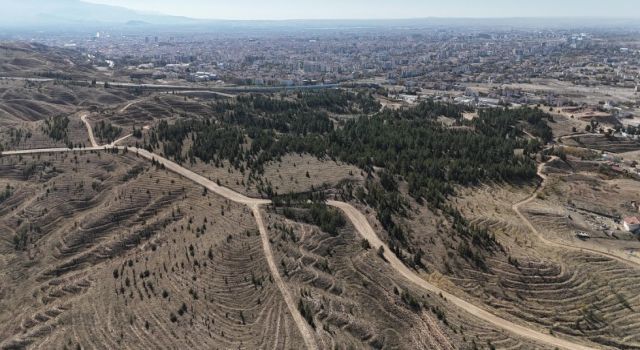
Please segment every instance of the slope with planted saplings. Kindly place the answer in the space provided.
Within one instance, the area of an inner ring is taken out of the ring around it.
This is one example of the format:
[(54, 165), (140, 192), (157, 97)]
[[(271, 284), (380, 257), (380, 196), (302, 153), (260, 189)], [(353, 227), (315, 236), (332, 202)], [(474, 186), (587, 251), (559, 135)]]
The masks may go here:
[[(374, 210), (381, 232), (396, 255), (427, 278), (450, 275), (452, 283), (445, 276), (439, 282), (459, 294), (454, 282), (461, 278), (470, 280), (470, 285), (478, 285), (483, 281), (478, 277), (488, 273), (500, 278), (502, 271), (493, 267), (515, 261), (508, 253), (510, 242), (502, 240), (501, 232), (481, 223), (471, 222), (475, 218), (466, 216), (451, 202), (457, 195), (457, 188), (476, 188), (487, 182), (512, 186), (536, 182), (536, 154), (542, 150), (542, 142), (550, 138), (551, 132), (545, 123), (553, 118), (537, 109), (500, 109), (481, 111), (478, 118), (468, 122), (461, 117), (465, 108), (432, 102), (426, 102), (414, 108), (346, 119), (336, 115), (328, 115), (333, 127), (302, 131), (294, 129), (296, 115), (288, 116), (284, 126), (280, 124), (283, 116), (276, 110), (283, 100), (277, 99), (271, 105), (248, 100), (242, 109), (261, 113), (244, 115), (240, 120), (233, 113), (225, 112), (226, 123), (211, 123), (201, 120), (168, 124), (157, 131), (156, 137), (148, 147), (173, 157), (187, 166), (204, 160), (228, 173), (237, 172), (243, 184), (251, 184), (266, 197), (281, 196), (284, 203), (300, 202), (300, 197), (315, 200), (333, 196), (341, 200), (358, 202)], [(345, 179), (334, 185), (315, 187), (298, 194), (289, 194), (263, 177), (265, 164), (284, 159), (291, 154), (307, 154), (313, 157), (357, 166), (365, 176), (360, 179)], [(504, 316), (517, 322), (533, 323), (533, 327), (543, 330), (551, 325), (514, 313)], [(438, 117), (444, 115), (456, 120), (454, 126), (439, 124)], [(220, 150), (199, 158), (199, 148)], [(477, 275), (469, 277), (468, 271), (475, 271)], [(254, 129), (254, 124), (260, 125), (259, 132)], [(250, 194), (251, 185), (244, 188)], [(531, 139), (531, 134), (540, 139)], [(481, 297), (480, 302), (489, 302)], [(489, 303), (489, 307), (500, 307)]]
[(10, 188), (1, 213), (3, 298), (1, 302), (4, 310), (0, 319), (2, 347), (110, 348), (126, 346), (140, 348), (170, 348), (255, 347), (299, 348), (303, 342), (266, 267), (255, 221), (247, 208), (205, 191), (200, 187), (130, 153), (78, 152), (72, 153), (1, 158), (0, 173)]
[[(494, 314), (532, 330), (599, 347), (633, 347), (635, 341), (629, 327), (610, 323), (613, 317), (631, 320), (635, 304), (623, 290), (620, 297), (607, 297), (605, 284), (622, 285), (621, 275), (634, 275), (616, 262), (586, 253), (562, 254), (556, 250), (544, 249), (510, 207), (532, 193), (538, 183), (536, 158), (553, 135), (547, 125), (554, 118), (536, 108), (481, 110), (473, 121), (462, 118), (468, 107), (430, 101), (396, 111), (382, 109), (368, 89), (241, 95), (235, 98), (181, 96), (96, 87), (95, 94), (122, 97), (103, 103), (95, 99), (85, 113), (76, 109), (39, 119), (41, 134), (54, 147), (90, 145), (80, 117), (84, 116), (99, 144), (106, 144), (132, 133), (122, 144), (144, 148), (169, 159), (222, 186), (250, 196), (273, 199), (274, 204), (257, 209), (235, 204), (167, 171), (159, 162), (148, 163), (132, 151), (85, 151), (2, 158), (0, 196), (6, 272), (3, 278), (18, 285), (5, 291), (4, 303), (15, 311), (3, 315), (0, 324), (5, 346), (111, 347), (294, 348), (308, 347), (333, 348), (339, 344), (359, 348), (541, 348), (533, 339), (523, 339), (468, 314), (437, 293), (430, 293), (400, 276), (380, 250), (372, 248), (342, 212), (324, 205), (327, 198), (348, 202), (357, 207), (396, 257), (423, 279)], [(265, 226), (273, 256), (267, 255), (255, 221), (256, 212)], [(583, 293), (589, 275), (600, 283), (594, 293)], [(267, 265), (274, 258), (282, 284)], [(300, 315), (313, 339), (297, 323)], [(565, 314), (551, 315), (545, 309), (565, 310)], [(19, 150), (24, 141), (5, 144)], [(288, 296), (295, 302), (294, 318)], [(563, 297), (575, 301), (559, 305)]]

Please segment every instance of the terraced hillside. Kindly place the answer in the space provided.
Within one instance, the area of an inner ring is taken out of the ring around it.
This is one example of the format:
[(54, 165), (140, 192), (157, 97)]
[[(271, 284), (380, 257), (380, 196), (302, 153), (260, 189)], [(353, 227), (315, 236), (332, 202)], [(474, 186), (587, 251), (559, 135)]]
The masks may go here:
[(568, 145), (575, 145), (592, 149), (615, 153), (622, 153), (640, 150), (640, 144), (636, 141), (624, 138), (608, 137), (603, 135), (595, 134), (593, 135), (586, 135), (573, 138), (564, 142)]
[(117, 108), (104, 114), (109, 121), (119, 125), (146, 124), (159, 120), (178, 117), (185, 118), (200, 118), (211, 115), (211, 111), (210, 106), (206, 106), (207, 100), (195, 99), (169, 94), (157, 94), (152, 97), (143, 95), (132, 99), (127, 103), (123, 104), (122, 108)]
[[(484, 302), (505, 317), (523, 320), (554, 333), (586, 338), (605, 347), (620, 349), (638, 349), (640, 345), (635, 329), (638, 322), (637, 310), (640, 306), (640, 302), (634, 290), (640, 276), (636, 266), (614, 258), (579, 250), (579, 246), (588, 249), (599, 249), (604, 252), (613, 251), (617, 244), (628, 246), (634, 242), (614, 242), (606, 248), (599, 248), (610, 243), (611, 237), (601, 238), (594, 233), (590, 241), (581, 241), (575, 235), (576, 230), (589, 230), (579, 226), (579, 215), (567, 212), (566, 208), (557, 204), (577, 199), (581, 192), (561, 190), (552, 195), (554, 184), (553, 177), (548, 189), (535, 201), (522, 208), (526, 216), (539, 231), (550, 241), (573, 245), (578, 249), (568, 249), (550, 246), (535, 237), (512, 210), (512, 205), (527, 196), (526, 188), (499, 188), (490, 186), (469, 190), (455, 201), (463, 213), (476, 225), (488, 228), (498, 236), (499, 242), (508, 249), (505, 259), (498, 255), (487, 258), (486, 269), (462, 268), (450, 279), (453, 284), (478, 300)], [(600, 196), (599, 203), (606, 206), (611, 203)], [(577, 184), (577, 178), (568, 183)]]
[[(0, 346), (8, 348), (306, 348), (403, 348), (468, 349), (485, 348), (538, 349), (536, 334), (557, 335), (565, 341), (603, 348), (638, 348), (636, 311), (640, 306), (632, 288), (640, 276), (635, 269), (617, 259), (581, 251), (573, 233), (589, 216), (573, 214), (576, 224), (567, 224), (568, 204), (622, 196), (626, 202), (636, 195), (631, 180), (595, 186), (597, 175), (571, 174), (598, 170), (596, 163), (553, 161), (553, 181), (575, 175), (569, 186), (550, 186), (522, 206), (525, 221), (512, 206), (536, 191), (536, 153), (545, 150), (532, 134), (549, 135), (544, 112), (536, 109), (482, 111), (474, 120), (463, 120), (460, 107), (428, 101), (412, 109), (380, 112), (366, 92), (337, 90), (293, 95), (245, 95), (228, 99), (193, 97), (100, 87), (80, 88), (57, 83), (28, 83), (19, 89), (45, 108), (37, 115), (14, 108), (1, 137), (5, 150), (73, 146), (76, 152), (0, 157), (0, 311)], [(361, 239), (361, 224), (347, 222), (339, 211), (313, 206), (326, 197), (351, 203), (387, 246), (382, 252)], [(81, 151), (89, 142), (89, 129), (103, 145), (132, 132), (122, 145), (139, 146), (148, 159), (121, 150)], [(216, 184), (238, 192), (226, 195), (252, 207), (238, 205), (214, 194)], [(567, 242), (578, 248), (567, 251), (545, 243), (545, 239)], [(475, 318), (460, 305), (488, 311), (491, 317)], [(508, 333), (515, 324), (525, 330), (527, 341)], [(174, 166), (147, 161), (156, 155), (173, 160)], [(165, 166), (205, 186), (208, 190), (165, 170)], [(270, 201), (244, 198), (240, 194), (271, 199), (281, 207), (267, 206)], [(417, 279), (403, 275), (390, 254)], [(6, 89), (7, 102), (16, 98), (12, 86)], [(442, 289), (445, 296), (427, 290), (426, 284)], [(577, 195), (562, 203), (564, 190)], [(188, 169), (203, 177), (201, 181), (187, 175)], [(532, 232), (529, 222), (540, 230), (542, 239)], [(443, 126), (441, 114), (450, 115)]]
[[(0, 184), (4, 189), (0, 209), (0, 267), (3, 283), (0, 302), (0, 335), (2, 348), (182, 348), (302, 348), (304, 343), (267, 267), (255, 221), (248, 208), (225, 200), (130, 153), (77, 151), (67, 153), (0, 157)], [(291, 294), (295, 295), (298, 311), (312, 323), (319, 349), (347, 346), (351, 348), (469, 348), (497, 346), (526, 349), (533, 344), (504, 334), (453, 310), (440, 296), (427, 294), (397, 277), (375, 251), (366, 249), (348, 225), (335, 234), (324, 232), (318, 227), (286, 219), (270, 209), (265, 216), (281, 273)]]
[(38, 76), (42, 77), (59, 78), (85, 77), (88, 75), (96, 73), (92, 67), (86, 64), (86, 60), (79, 52), (72, 50), (52, 47), (36, 43), (21, 43), (0, 43), (0, 76), (18, 76), (31, 77)]
[[(70, 85), (64, 82), (42, 82), (4, 81), (0, 80), (0, 147), (7, 149), (26, 149), (56, 147), (66, 146), (71, 143), (75, 146), (88, 145), (88, 137), (85, 126), (80, 120), (81, 115), (91, 113), (95, 119), (103, 120), (108, 112), (137, 97), (124, 90), (97, 88), (89, 88)], [(68, 118), (70, 121), (66, 127), (56, 134), (51, 134), (47, 128), (46, 122), (54, 118)]]
[(427, 293), (399, 277), (383, 258), (354, 232), (350, 223), (330, 234), (316, 225), (299, 222), (307, 215), (305, 209), (285, 208), (271, 209), (265, 214), (270, 239), (279, 265), (280, 274), (285, 278), (290, 290), (298, 291), (295, 295), (300, 310), (319, 338), (318, 343), (321, 348), (359, 348), (363, 347), (409, 349), (464, 349), (487, 348), (531, 349), (539, 346), (488, 327), (451, 307), (440, 295)]
[(2, 290), (0, 332), (3, 347), (108, 348), (120, 347), (153, 348), (254, 348), (259, 347), (300, 348), (301, 339), (268, 272), (254, 221), (248, 209), (219, 198), (166, 171), (154, 169), (131, 154), (79, 153), (1, 158), (0, 176), (13, 190), (2, 206), (0, 233), (2, 240)]
[(90, 88), (73, 85), (65, 81), (53, 82), (40, 82), (20, 81), (0, 80), (0, 112), (3, 117), (3, 121), (33, 121), (42, 120), (53, 115), (68, 113), (81, 109), (93, 108), (98, 109), (124, 103), (137, 97), (125, 89), (105, 89), (101, 87)]

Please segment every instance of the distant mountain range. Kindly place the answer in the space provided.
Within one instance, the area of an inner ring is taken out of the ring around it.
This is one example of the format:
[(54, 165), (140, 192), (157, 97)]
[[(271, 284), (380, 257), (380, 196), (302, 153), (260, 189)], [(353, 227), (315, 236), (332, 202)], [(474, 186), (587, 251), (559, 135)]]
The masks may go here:
[(261, 21), (205, 20), (159, 14), (141, 12), (122, 7), (90, 3), (80, 0), (0, 0), (0, 37), (6, 31), (75, 30), (102, 30), (106, 27), (132, 31), (152, 29), (156, 30), (219, 31), (253, 31), (257, 30), (279, 31), (300, 30), (315, 31), (322, 29), (349, 29), (358, 30), (374, 28), (414, 28), (469, 27), (498, 29), (503, 28), (537, 28), (570, 27), (575, 28), (590, 27), (640, 27), (640, 21), (633, 19), (558, 18), (496, 18), (490, 19), (474, 18), (430, 18), (375, 20), (315, 20)]
[(201, 22), (194, 19), (182, 17), (144, 13), (121, 7), (90, 3), (78, 0), (12, 0), (0, 2), (0, 28), (29, 28), (70, 27), (74, 26), (91, 27), (109, 25), (192, 25)]

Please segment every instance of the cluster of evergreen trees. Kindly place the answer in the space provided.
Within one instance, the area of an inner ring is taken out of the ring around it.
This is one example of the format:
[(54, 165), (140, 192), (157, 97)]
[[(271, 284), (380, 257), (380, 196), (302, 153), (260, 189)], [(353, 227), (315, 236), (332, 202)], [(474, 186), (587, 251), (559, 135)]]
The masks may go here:
[[(194, 161), (196, 157), (204, 161), (219, 165), (222, 160), (228, 160), (237, 167), (241, 167), (243, 162), (252, 165), (256, 159), (261, 170), (261, 155), (265, 149), (271, 148), (278, 135), (290, 135), (295, 138), (310, 135), (325, 135), (334, 131), (334, 123), (331, 119), (329, 113), (368, 113), (379, 109), (380, 105), (369, 93), (354, 93), (342, 90), (327, 90), (318, 92), (301, 92), (295, 95), (274, 98), (258, 94), (241, 96), (233, 100), (220, 100), (211, 104), (211, 117), (195, 120), (180, 120), (172, 124), (162, 121), (151, 135), (145, 146), (149, 149), (162, 149), (163, 153), (179, 162), (187, 160)], [(252, 140), (252, 146), (248, 151), (241, 146), (246, 142), (245, 136)], [(183, 150), (183, 144), (188, 137), (193, 141), (189, 150)], [(110, 128), (103, 131), (109, 137)]]
[[(228, 160), (237, 168), (242, 168), (245, 157), (245, 151), (243, 146), (246, 142), (245, 130), (236, 126), (216, 123), (209, 119), (203, 120), (179, 120), (172, 125), (162, 120), (150, 137), (145, 147), (150, 150), (161, 148), (165, 156), (171, 158), (180, 163), (187, 160), (193, 163), (197, 159), (220, 166), (223, 160)], [(183, 146), (187, 139), (192, 140), (189, 148), (185, 150)]]
[(319, 92), (311, 92), (297, 93), (298, 101), (309, 109), (314, 110), (319, 109), (323, 109), (333, 113), (342, 114), (348, 114), (361, 113), (368, 114), (376, 112), (380, 110), (381, 106), (369, 93), (363, 92), (354, 93), (338, 89), (326, 90)]
[[(526, 179), (535, 175), (535, 164), (531, 159), (515, 156), (514, 149), (525, 148), (528, 142), (523, 139), (514, 137), (508, 139), (502, 132), (486, 128), (491, 121), (483, 114), (474, 122), (484, 127), (476, 129), (454, 129), (444, 126), (420, 112), (421, 106), (414, 110), (404, 111), (386, 111), (370, 118), (361, 118), (349, 122), (341, 129), (328, 136), (326, 145), (328, 154), (341, 160), (358, 166), (369, 172), (375, 167), (383, 168), (392, 173), (400, 176), (408, 182), (410, 194), (416, 198), (423, 198), (432, 203), (442, 202), (445, 196), (451, 193), (453, 184), (472, 185), (487, 180), (508, 181)], [(499, 112), (502, 118), (511, 120), (511, 127), (515, 127), (516, 120), (509, 110)]]
[(0, 192), (0, 204), (10, 198), (13, 192), (11, 187), (8, 183), (4, 189), (5, 190)]
[[(379, 106), (369, 94), (329, 90), (321, 92), (306, 92), (291, 96), (272, 98), (261, 95), (244, 96), (232, 101), (219, 101), (211, 105), (213, 118), (194, 120), (180, 120), (173, 124), (162, 122), (151, 135), (147, 147), (154, 149), (161, 147), (166, 155), (179, 161), (199, 159), (220, 166), (224, 159), (241, 171), (249, 171), (254, 178), (262, 175), (265, 165), (289, 153), (308, 153), (320, 158), (328, 158), (356, 165), (369, 175), (364, 187), (340, 189), (344, 199), (357, 199), (375, 208), (380, 222), (391, 238), (389, 245), (395, 254), (412, 266), (421, 266), (422, 251), (412, 250), (407, 231), (393, 218), (406, 215), (407, 201), (399, 191), (399, 182), (407, 182), (409, 194), (420, 203), (424, 202), (445, 214), (464, 241), (458, 248), (459, 254), (479, 268), (485, 268), (483, 256), (474, 249), (489, 251), (501, 248), (488, 231), (471, 226), (456, 210), (447, 205), (447, 197), (452, 195), (456, 185), (469, 186), (484, 182), (521, 181), (535, 178), (536, 166), (532, 156), (542, 148), (542, 142), (525, 136), (525, 131), (545, 142), (553, 137), (547, 122), (552, 120), (551, 116), (538, 109), (522, 108), (516, 109), (498, 108), (479, 111), (477, 119), (465, 120), (462, 115), (469, 107), (431, 101), (424, 102), (414, 107), (394, 111), (385, 109), (372, 115), (366, 113), (378, 111)], [(322, 206), (306, 208), (308, 213), (298, 219), (320, 226), (325, 231), (335, 234), (342, 224), (341, 216)], [(359, 116), (349, 119), (331, 119), (329, 113), (351, 113)], [(443, 115), (454, 120), (454, 127), (444, 125), (437, 119)], [(278, 203), (296, 202), (297, 197), (277, 198)], [(412, 259), (403, 256), (403, 248), (413, 255)], [(313, 190), (308, 196), (317, 197)]]
[(51, 138), (57, 141), (64, 141), (68, 140), (68, 133), (69, 117), (60, 115), (49, 118), (45, 120), (44, 128), (44, 132)]
[(114, 126), (110, 123), (107, 123), (103, 120), (98, 123), (93, 129), (94, 134), (102, 140), (106, 140), (110, 143), (114, 141), (120, 134), (122, 130), (121, 128)]
[[(181, 120), (171, 125), (163, 120), (151, 135), (147, 147), (152, 149), (161, 147), (165, 155), (179, 161), (198, 159), (218, 165), (226, 159), (237, 168), (248, 169), (259, 176), (267, 162), (278, 159), (288, 153), (308, 153), (321, 158), (328, 157), (355, 165), (371, 174), (376, 167), (386, 169), (382, 179), (386, 191), (395, 192), (395, 176), (407, 182), (411, 196), (438, 206), (452, 193), (454, 185), (474, 185), (484, 181), (514, 181), (530, 179), (535, 175), (535, 163), (529, 156), (541, 148), (540, 142), (522, 137), (524, 128), (544, 140), (551, 139), (551, 131), (545, 121), (551, 117), (538, 109), (492, 109), (480, 111), (479, 117), (468, 122), (461, 117), (466, 107), (429, 101), (412, 108), (395, 111), (385, 110), (372, 116), (361, 116), (336, 125), (320, 112), (310, 111), (308, 106), (327, 108), (333, 103), (341, 108), (360, 109), (362, 102), (353, 94), (342, 93), (337, 90), (299, 93), (297, 100), (251, 95), (232, 102), (223, 102), (222, 119)], [(455, 128), (443, 125), (436, 119), (441, 116), (453, 117), (461, 127)], [(191, 138), (189, 149), (183, 150), (186, 138)], [(519, 156), (515, 149), (524, 149), (525, 157)]]
[[(499, 136), (511, 138), (515, 138), (519, 136), (524, 128), (529, 131), (535, 136), (540, 138), (545, 142), (551, 141), (553, 137), (552, 132), (547, 122), (553, 122), (553, 117), (538, 108), (532, 108), (524, 107), (516, 109), (486, 109), (479, 112), (480, 118), (473, 120), (470, 124), (477, 130), (481, 131), (483, 134), (491, 136)], [(514, 122), (519, 123), (514, 126)]]

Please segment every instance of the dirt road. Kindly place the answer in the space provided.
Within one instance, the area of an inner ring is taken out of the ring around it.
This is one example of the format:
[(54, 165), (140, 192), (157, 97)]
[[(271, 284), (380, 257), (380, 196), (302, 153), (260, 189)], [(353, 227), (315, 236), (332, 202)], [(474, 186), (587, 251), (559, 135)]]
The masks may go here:
[[(93, 129), (90, 123), (87, 119), (87, 114), (81, 115), (81, 119), (85, 125), (86, 126), (89, 137), (90, 143), (91, 143), (92, 147), (100, 147), (97, 142), (93, 133)], [(128, 134), (114, 141), (108, 145), (105, 145), (105, 147), (112, 148), (114, 147), (121, 142), (133, 136), (133, 134)]]
[(186, 90), (188, 91), (179, 91), (175, 93), (180, 95), (189, 94), (210, 94), (228, 98), (234, 98), (238, 95), (234, 95), (221, 92), (211, 91), (201, 91), (195, 90), (197, 91), (192, 91)]
[[(492, 314), (485, 310), (449, 293), (426, 281), (407, 267), (390, 251), (388, 247), (377, 235), (364, 215), (350, 204), (336, 201), (328, 201), (327, 204), (342, 210), (353, 224), (358, 232), (376, 249), (384, 247), (384, 256), (390, 264), (399, 274), (423, 289), (435, 294), (440, 294), (450, 302), (474, 316), (511, 333), (553, 347), (567, 349), (584, 350), (593, 348), (549, 335), (514, 323)], [(271, 200), (251, 198), (224, 187), (173, 162), (143, 149), (133, 148), (128, 148), (128, 152), (133, 152), (149, 160), (153, 160), (163, 165), (167, 169), (200, 185), (215, 193), (235, 202), (247, 205), (253, 211), (261, 236), (263, 246), (271, 274), (288, 307), (308, 349), (317, 349), (315, 338), (308, 325), (297, 310), (297, 306), (282, 279), (275, 263), (259, 206), (270, 204)], [(65, 148), (50, 149), (15, 151), (2, 152), (2, 155), (27, 154), (58, 152), (68, 152), (73, 150)], [(106, 148), (97, 147), (90, 125), (84, 115), (81, 119), (85, 122), (94, 147), (81, 150), (97, 150)], [(519, 212), (519, 206), (532, 201), (535, 195), (529, 199), (515, 205), (514, 209), (536, 233), (535, 228)], [(126, 147), (118, 146), (121, 151)], [(541, 174), (541, 168), (537, 171)]]
[[(263, 205), (270, 204), (271, 200), (252, 198), (245, 196), (230, 189), (219, 185), (215, 182), (191, 171), (177, 164), (176, 163), (146, 150), (133, 147), (128, 149), (129, 152), (133, 152), (149, 160), (153, 160), (165, 166), (165, 168), (194, 182), (217, 194), (237, 203), (245, 204), (251, 207), (255, 205)], [(126, 147), (118, 146), (118, 149), (122, 150)]]
[(568, 349), (584, 350), (593, 348), (575, 343), (533, 330), (506, 320), (490, 313), (435, 286), (423, 279), (405, 265), (393, 254), (389, 248), (377, 235), (364, 215), (354, 207), (347, 203), (335, 201), (329, 201), (326, 203), (342, 210), (353, 224), (358, 232), (367, 240), (373, 248), (378, 249), (382, 246), (384, 250), (384, 257), (389, 263), (399, 274), (420, 287), (437, 295), (440, 294), (450, 302), (458, 307), (475, 316), (497, 327), (522, 337), (528, 338), (540, 343), (553, 347)]
[(17, 155), (39, 154), (50, 153), (59, 153), (79, 151), (92, 151), (103, 150), (103, 147), (86, 147), (84, 148), (77, 148), (73, 149), (65, 148), (54, 148), (38, 149), (20, 150), (8, 151), (4, 151), (0, 153), (2, 156)]
[[(133, 133), (130, 133), (114, 141), (110, 144), (109, 143), (108, 147), (114, 147), (116, 146), (123, 141), (132, 137), (133, 137)], [(145, 126), (141, 129), (144, 130), (148, 130), (152, 127), (148, 126)]]
[(94, 147), (99, 147), (98, 143), (97, 143), (93, 133), (93, 129), (90, 123), (86, 119), (88, 115), (87, 114), (83, 114), (81, 117), (82, 122), (85, 124), (89, 137), (90, 142), (93, 148)]
[(112, 142), (108, 147), (114, 147), (118, 145), (121, 142), (133, 136), (133, 134), (128, 134)]
[[(268, 238), (268, 235), (264, 226), (259, 206), (262, 205), (271, 204), (271, 200), (258, 199), (247, 197), (230, 189), (223, 187), (212, 181), (185, 168), (167, 159), (152, 153), (146, 150), (137, 148), (128, 148), (128, 152), (133, 152), (149, 160), (153, 160), (163, 165), (167, 169), (196, 183), (221, 196), (237, 203), (245, 204), (251, 208), (254, 214), (260, 233), (265, 254), (270, 272), (274, 279), (275, 283), (281, 294), (305, 342), (307, 349), (316, 350), (317, 346), (312, 332), (309, 328), (308, 323), (302, 317), (300, 313), (297, 309), (297, 305), (290, 294), (283, 280), (281, 279), (279, 271), (275, 263)], [(126, 148), (121, 146), (118, 149), (122, 150)]]
[(144, 101), (144, 99), (140, 99), (131, 102), (127, 104), (122, 108), (119, 111), (119, 113), (123, 113), (129, 108), (134, 105), (143, 101)]
[[(545, 245), (561, 249), (567, 249), (577, 251), (583, 251), (607, 257), (618, 261), (622, 263), (636, 268), (640, 266), (640, 262), (636, 260), (622, 256), (592, 248), (576, 246), (547, 239), (529, 220), (521, 211), (520, 208), (525, 205), (530, 203), (535, 200), (540, 192), (544, 190), (547, 180), (547, 176), (543, 173), (546, 163), (541, 163), (538, 167), (537, 172), (538, 176), (542, 179), (541, 183), (533, 194), (529, 197), (513, 205), (512, 209), (525, 224), (531, 232), (535, 234), (538, 239)], [(557, 157), (553, 156), (549, 161), (558, 159)]]
[(296, 304), (280, 275), (274, 259), (269, 240), (269, 237), (265, 227), (259, 205), (252, 205), (251, 208), (259, 229), (263, 247), (269, 268), (276, 284), (278, 288), (281, 292), (291, 314), (303, 337), (307, 349), (315, 350), (318, 349), (313, 333), (308, 324), (296, 307)]

